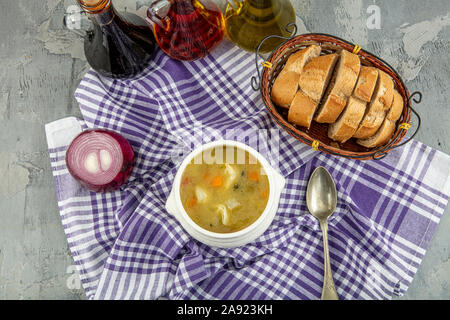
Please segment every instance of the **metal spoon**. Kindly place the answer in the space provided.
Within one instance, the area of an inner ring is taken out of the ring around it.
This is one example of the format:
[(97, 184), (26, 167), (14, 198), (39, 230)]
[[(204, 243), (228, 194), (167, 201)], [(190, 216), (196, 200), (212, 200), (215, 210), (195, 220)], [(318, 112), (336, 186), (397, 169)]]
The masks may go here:
[(329, 254), (327, 232), (327, 221), (336, 208), (337, 198), (336, 186), (329, 172), (323, 167), (317, 167), (313, 172), (309, 180), (307, 188), (306, 197), (307, 207), (310, 212), (319, 222), (323, 236), (324, 256), (324, 263), (325, 267), (324, 274), (324, 280), (321, 300), (337, 300), (339, 299), (336, 291), (331, 271)]

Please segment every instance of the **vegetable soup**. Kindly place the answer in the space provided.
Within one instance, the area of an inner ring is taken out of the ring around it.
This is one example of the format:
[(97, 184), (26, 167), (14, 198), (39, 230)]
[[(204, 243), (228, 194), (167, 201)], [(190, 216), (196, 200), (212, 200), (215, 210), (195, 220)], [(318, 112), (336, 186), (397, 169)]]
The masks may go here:
[(190, 162), (184, 170), (181, 180), (180, 193), (181, 201), (186, 212), (197, 225), (212, 232), (223, 233), (235, 232), (245, 228), (257, 220), (264, 210), (267, 204), (269, 195), (269, 183), (268, 178), (261, 164), (251, 155), (246, 151), (236, 147), (221, 146), (213, 149), (206, 150)]

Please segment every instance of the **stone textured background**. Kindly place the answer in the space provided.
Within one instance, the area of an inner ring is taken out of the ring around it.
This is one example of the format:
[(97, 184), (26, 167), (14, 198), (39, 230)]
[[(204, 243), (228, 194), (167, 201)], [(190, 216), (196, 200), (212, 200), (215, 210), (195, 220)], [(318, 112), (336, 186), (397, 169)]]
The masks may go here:
[[(0, 299), (86, 299), (73, 268), (73, 263), (59, 217), (44, 132), (44, 124), (70, 115), (81, 116), (73, 94), (81, 78), (88, 68), (84, 58), (82, 39), (62, 28), (62, 17), (67, 7), (74, 4), (76, 0), (1, 0), (0, 8), (0, 176)], [(423, 102), (416, 107), (424, 121), (416, 139), (443, 152), (450, 153), (449, 125), (450, 119), (449, 97), (450, 69), (449, 41), (450, 37), (450, 2), (446, 0), (419, 1), (329, 0), (292, 0), (298, 17), (299, 33), (310, 32), (330, 33), (349, 40), (382, 57), (398, 70), (411, 92), (419, 90), (424, 94)], [(423, 262), (409, 290), (402, 299), (450, 299), (450, 223), (448, 207)], [(150, 1), (130, 0), (113, 0), (116, 8), (142, 14)], [(371, 13), (366, 10), (375, 3), (381, 10), (381, 29), (368, 29), (365, 24)], [(225, 1), (217, 1), (223, 10)]]

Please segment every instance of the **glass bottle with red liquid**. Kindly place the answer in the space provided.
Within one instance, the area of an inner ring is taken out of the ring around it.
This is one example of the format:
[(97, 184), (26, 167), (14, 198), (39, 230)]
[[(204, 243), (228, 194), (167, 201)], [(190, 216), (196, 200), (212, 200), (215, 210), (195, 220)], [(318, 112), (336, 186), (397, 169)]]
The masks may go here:
[(202, 58), (208, 54), (222, 41), (224, 34), (224, 20), (222, 14), (217, 6), (212, 2), (208, 0), (156, 0), (150, 6), (147, 12), (147, 21), (149, 25), (153, 27), (154, 34), (158, 44), (163, 51), (173, 59), (190, 61)]

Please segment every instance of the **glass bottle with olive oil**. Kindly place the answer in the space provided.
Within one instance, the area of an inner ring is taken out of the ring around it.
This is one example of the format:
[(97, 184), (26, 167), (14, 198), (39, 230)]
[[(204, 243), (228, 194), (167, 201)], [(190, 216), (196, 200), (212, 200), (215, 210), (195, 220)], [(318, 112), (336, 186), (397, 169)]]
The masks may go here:
[[(289, 0), (249, 0), (239, 1), (235, 0), (233, 1), (228, 1), (228, 5), (225, 14), (225, 21), (227, 34), (231, 41), (243, 49), (251, 52), (255, 52), (258, 45), (264, 38), (270, 35), (278, 35), (288, 37), (292, 35), (286, 30), (286, 26), (290, 23), (296, 23), (296, 18), (294, 10)], [(284, 41), (284, 39), (272, 38), (264, 42), (260, 50), (261, 53), (266, 53), (271, 51)]]

